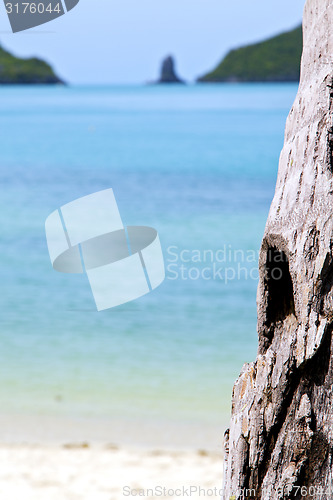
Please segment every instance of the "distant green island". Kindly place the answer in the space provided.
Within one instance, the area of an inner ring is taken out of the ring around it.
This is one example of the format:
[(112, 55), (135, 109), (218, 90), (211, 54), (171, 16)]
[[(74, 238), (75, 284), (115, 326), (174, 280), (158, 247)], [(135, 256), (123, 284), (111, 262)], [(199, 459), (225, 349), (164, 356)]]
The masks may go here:
[(214, 70), (199, 78), (197, 82), (294, 82), (299, 81), (300, 73), (300, 63), (303, 45), (302, 34), (302, 25), (295, 29), (281, 34), (259, 43), (254, 44), (231, 50), (221, 62)]
[(0, 46), (0, 84), (60, 84), (64, 83), (54, 72), (50, 65), (38, 58), (28, 58), (30, 59), (19, 58), (14, 56)]

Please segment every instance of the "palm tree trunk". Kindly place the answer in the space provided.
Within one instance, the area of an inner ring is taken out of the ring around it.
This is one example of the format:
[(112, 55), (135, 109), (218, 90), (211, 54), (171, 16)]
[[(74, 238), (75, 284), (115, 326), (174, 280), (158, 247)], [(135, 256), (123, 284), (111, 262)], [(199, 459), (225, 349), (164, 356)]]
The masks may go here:
[(281, 154), (276, 189), (267, 221), (259, 259), (258, 316), (259, 347), (256, 362), (245, 365), (234, 386), (230, 429), (226, 433), (224, 500), (250, 498), (269, 500), (286, 499), (311, 499), (331, 500), (333, 496), (333, 376), (332, 340), (333, 320), (333, 99), (333, 0), (306, 0), (303, 24), (304, 44), (299, 91), (287, 121), (284, 146)]

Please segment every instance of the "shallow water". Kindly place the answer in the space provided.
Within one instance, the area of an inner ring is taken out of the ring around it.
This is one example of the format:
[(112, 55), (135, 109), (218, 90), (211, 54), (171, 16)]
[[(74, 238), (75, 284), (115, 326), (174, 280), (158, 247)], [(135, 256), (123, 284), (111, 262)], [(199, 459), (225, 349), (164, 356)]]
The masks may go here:
[[(2, 233), (0, 246), (1, 308), (0, 410), (2, 414), (64, 416), (88, 418), (149, 419), (199, 423), (205, 426), (227, 421), (232, 384), (244, 363), (254, 359), (257, 347), (256, 318), (257, 256), (271, 199), (273, 195), (286, 118), (297, 90), (297, 85), (227, 85), (181, 87), (0, 87), (0, 171), (2, 188), (0, 218)], [(136, 301), (97, 314), (86, 276), (55, 273), (50, 265), (44, 232), (44, 220), (53, 210), (78, 197), (109, 187), (113, 188), (125, 225), (151, 225), (159, 231), (167, 270), (167, 279), (157, 290)]]

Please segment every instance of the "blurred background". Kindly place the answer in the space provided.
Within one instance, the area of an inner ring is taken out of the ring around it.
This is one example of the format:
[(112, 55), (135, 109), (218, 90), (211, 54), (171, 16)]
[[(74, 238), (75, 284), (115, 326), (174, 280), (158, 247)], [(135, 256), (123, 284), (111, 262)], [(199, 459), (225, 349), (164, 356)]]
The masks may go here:
[[(287, 76), (281, 81), (232, 83), (233, 75), (223, 83), (194, 84), (195, 79), (213, 69), (231, 48), (253, 43), (296, 27), (301, 21), (303, 1), (244, 2), (209, 1), (111, 2), (107, 0), (81, 1), (76, 8), (59, 19), (35, 29), (12, 35), (4, 7), (0, 7), (0, 42), (3, 49), (19, 57), (37, 56), (48, 61), (65, 85), (0, 85), (0, 174), (2, 189), (0, 204), (1, 241), (0, 416), (3, 441), (33, 441), (65, 439), (109, 440), (121, 444), (219, 448), (230, 414), (232, 386), (244, 363), (254, 360), (257, 347), (256, 320), (256, 275), (257, 257), (274, 188), (286, 117), (297, 92), (298, 82)], [(86, 276), (56, 274), (50, 264), (44, 232), (44, 220), (54, 209), (81, 196), (112, 186), (125, 225), (151, 225), (159, 231), (167, 269), (166, 281), (155, 291), (137, 301), (97, 314)], [(144, 85), (147, 80), (158, 80), (161, 60), (170, 53), (176, 56), (178, 74), (191, 85)], [(201, 272), (207, 265), (211, 272), (208, 280)], [(225, 280), (226, 268), (231, 269), (231, 279)], [(221, 263), (216, 256), (227, 250)], [(202, 257), (207, 250), (212, 260)]]
[(140, 83), (157, 78), (160, 60), (169, 53), (175, 54), (182, 77), (190, 81), (212, 69), (230, 49), (258, 41), (293, 28), (301, 22), (304, 0), (272, 0), (268, 2), (261, 0), (235, 2), (224, 0), (173, 0), (156, 2), (152, 0), (118, 2), (107, 0), (81, 1), (71, 12), (43, 26), (24, 32), (12, 34), (4, 5), (0, 4), (0, 44), (22, 57), (39, 56), (51, 62), (60, 76), (71, 84), (96, 83)]

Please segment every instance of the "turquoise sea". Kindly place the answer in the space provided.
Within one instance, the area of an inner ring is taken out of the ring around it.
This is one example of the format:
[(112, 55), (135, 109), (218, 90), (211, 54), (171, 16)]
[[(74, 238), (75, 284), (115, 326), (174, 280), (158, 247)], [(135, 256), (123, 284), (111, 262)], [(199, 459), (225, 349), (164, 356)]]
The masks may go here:
[[(232, 385), (243, 364), (255, 358), (257, 346), (256, 319), (257, 256), (275, 183), (286, 118), (297, 91), (295, 84), (227, 84), (194, 86), (34, 87), (0, 87), (0, 147), (1, 206), (0, 274), (1, 278), (0, 379), (0, 413), (8, 418), (27, 415), (128, 422), (147, 419), (153, 422), (170, 421), (181, 426), (194, 422), (203, 427), (224, 425), (228, 420)], [(96, 311), (87, 278), (83, 275), (68, 275), (55, 272), (50, 265), (44, 231), (44, 220), (53, 210), (79, 197), (109, 187), (113, 188), (125, 225), (151, 225), (159, 231), (168, 277), (158, 289), (136, 301), (100, 313)]]

